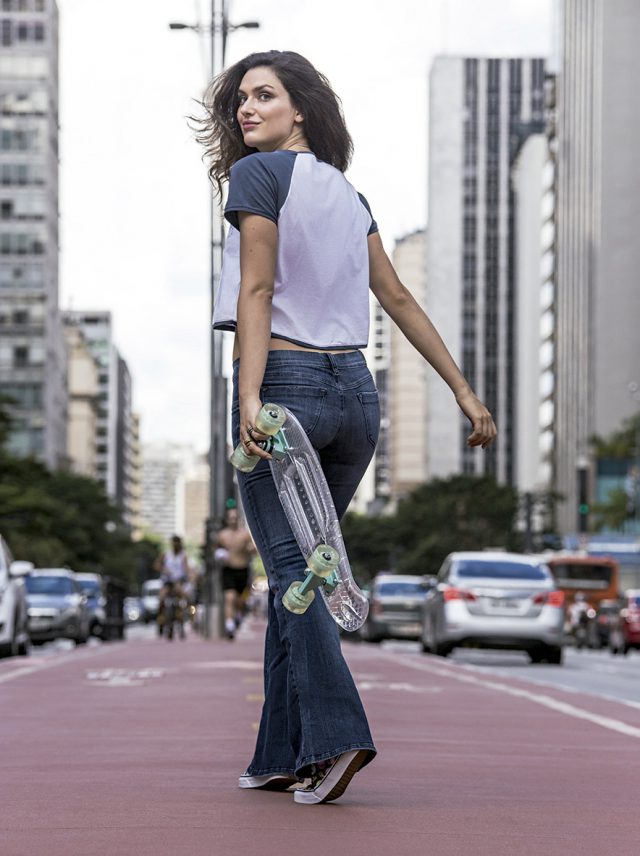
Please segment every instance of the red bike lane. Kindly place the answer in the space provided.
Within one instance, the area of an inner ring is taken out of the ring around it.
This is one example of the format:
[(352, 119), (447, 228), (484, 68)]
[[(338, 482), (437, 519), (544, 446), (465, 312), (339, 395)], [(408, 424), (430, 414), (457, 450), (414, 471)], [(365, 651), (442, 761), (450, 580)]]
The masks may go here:
[(640, 742), (640, 712), (611, 703), (512, 680), (475, 674), (457, 665), (407, 652), (388, 652), (377, 646), (345, 643), (344, 650), (360, 687), (380, 756), (356, 777), (341, 800), (325, 806), (295, 806), (290, 794), (240, 791), (235, 780), (250, 758), (262, 697), (262, 624), (254, 621), (235, 642), (207, 642), (193, 636), (184, 642), (149, 639), (74, 651), (54, 657), (0, 663), (0, 730), (2, 746), (0, 853), (4, 856), (95, 856), (106, 854), (217, 856), (232, 853), (269, 856), (296, 849), (313, 856), (334, 850), (355, 855), (514, 856), (521, 854), (599, 854), (613, 848), (618, 856), (636, 854), (639, 829), (636, 783)]

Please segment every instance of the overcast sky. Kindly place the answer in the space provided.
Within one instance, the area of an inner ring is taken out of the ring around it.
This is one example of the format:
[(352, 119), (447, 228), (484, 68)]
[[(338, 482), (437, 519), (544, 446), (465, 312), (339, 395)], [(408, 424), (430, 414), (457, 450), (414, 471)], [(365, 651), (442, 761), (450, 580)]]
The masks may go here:
[[(209, 300), (208, 269), (208, 187), (200, 152), (185, 122), (204, 86), (207, 63), (204, 42), (191, 31), (168, 31), (169, 21), (195, 22), (208, 16), (208, 0), (60, 0), (61, 92), (61, 301), (63, 308), (112, 310), (116, 343), (132, 371), (135, 407), (142, 415), (142, 441), (167, 439), (207, 449)], [(397, 238), (426, 225), (427, 78), (432, 59), (438, 55), (547, 56), (552, 48), (552, 0), (400, 0), (378, 4), (363, 0), (236, 0), (231, 5), (230, 21), (260, 20), (261, 30), (239, 31), (228, 38), (228, 63), (256, 50), (289, 49), (305, 54), (328, 77), (342, 100), (356, 152), (348, 178), (368, 198), (389, 252)]]

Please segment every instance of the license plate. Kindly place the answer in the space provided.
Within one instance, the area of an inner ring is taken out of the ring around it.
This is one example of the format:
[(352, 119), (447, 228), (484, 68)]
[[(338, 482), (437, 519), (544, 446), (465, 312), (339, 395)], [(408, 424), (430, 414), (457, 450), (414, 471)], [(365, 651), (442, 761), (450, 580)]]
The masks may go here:
[(508, 599), (502, 599), (498, 598), (491, 601), (491, 605), (498, 608), (505, 609), (516, 609), (520, 606), (519, 602)]
[(418, 623), (413, 624), (407, 623), (408, 624), (392, 625), (390, 627), (391, 632), (398, 635), (410, 635), (419, 634), (421, 631), (421, 625)]

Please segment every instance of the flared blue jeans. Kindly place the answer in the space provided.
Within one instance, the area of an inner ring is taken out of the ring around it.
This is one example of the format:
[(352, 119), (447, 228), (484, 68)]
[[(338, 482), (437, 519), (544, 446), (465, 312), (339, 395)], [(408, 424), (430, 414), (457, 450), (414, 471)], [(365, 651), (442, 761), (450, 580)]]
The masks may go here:
[[(319, 595), (303, 615), (292, 614), (282, 606), (282, 597), (293, 580), (304, 580), (305, 562), (280, 503), (267, 461), (261, 461), (251, 474), (238, 473), (240, 495), (249, 528), (266, 569), (269, 585), (268, 620), (265, 644), (264, 671), (264, 701), (255, 752), (247, 771), (250, 775), (281, 773), (303, 777), (311, 764), (353, 749), (368, 749), (370, 761), (376, 752), (363, 706), (341, 650), (339, 630)], [(372, 457), (379, 432), (379, 401), (373, 378), (360, 351), (335, 354), (289, 350), (269, 351), (260, 400), (284, 405), (296, 415), (317, 451), (340, 519), (344, 514)], [(239, 442), (238, 365), (236, 360), (233, 379), (232, 431), (234, 446)]]

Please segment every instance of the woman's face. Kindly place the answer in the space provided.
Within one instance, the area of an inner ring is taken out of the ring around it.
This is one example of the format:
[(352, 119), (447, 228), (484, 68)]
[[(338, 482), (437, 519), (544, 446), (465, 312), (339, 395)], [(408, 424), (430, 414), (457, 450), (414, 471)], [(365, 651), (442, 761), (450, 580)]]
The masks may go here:
[(261, 151), (272, 151), (287, 147), (287, 144), (299, 138), (302, 127), (303, 117), (292, 104), (288, 93), (271, 67), (257, 67), (249, 70), (244, 76), (239, 86), (239, 104), (237, 112), (237, 119), (246, 145)]

